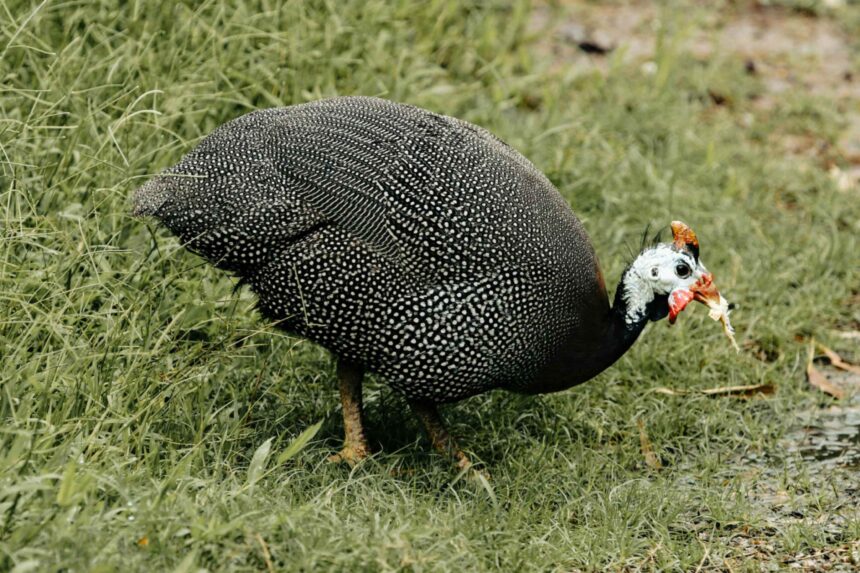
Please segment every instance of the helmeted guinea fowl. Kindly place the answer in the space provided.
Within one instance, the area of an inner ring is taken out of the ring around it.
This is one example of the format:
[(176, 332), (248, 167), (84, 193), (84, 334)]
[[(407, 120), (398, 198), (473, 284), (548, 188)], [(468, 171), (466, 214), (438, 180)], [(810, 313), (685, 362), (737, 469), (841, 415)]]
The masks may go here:
[(554, 186), (523, 156), (479, 126), (407, 105), (366, 97), (342, 97), (294, 106), (253, 112), (219, 127), (176, 165), (148, 181), (134, 196), (134, 215), (154, 215), (190, 248), (221, 268), (235, 272), (258, 295), (260, 312), (280, 327), (321, 344), (336, 355), (346, 431), (341, 458), (353, 462), (369, 453), (361, 418), (361, 383), (364, 371), (377, 373), (408, 400), (437, 447), (454, 455), (462, 467), (469, 462), (445, 431), (435, 406), (500, 387), (519, 392), (538, 393), (562, 390), (590, 379), (616, 361), (636, 339), (648, 321), (675, 315), (693, 298), (712, 304), (720, 299), (709, 274), (698, 259), (698, 242), (689, 227), (673, 222), (675, 242), (645, 249), (623, 274), (611, 308), (595, 253), (581, 224)]

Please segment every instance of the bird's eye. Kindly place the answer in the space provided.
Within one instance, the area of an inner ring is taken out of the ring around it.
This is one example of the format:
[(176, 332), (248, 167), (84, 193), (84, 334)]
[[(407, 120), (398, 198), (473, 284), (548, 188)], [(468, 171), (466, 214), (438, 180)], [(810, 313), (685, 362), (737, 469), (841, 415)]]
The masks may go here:
[(691, 269), (687, 264), (683, 263), (676, 264), (675, 271), (677, 276), (683, 279), (689, 277), (691, 273)]

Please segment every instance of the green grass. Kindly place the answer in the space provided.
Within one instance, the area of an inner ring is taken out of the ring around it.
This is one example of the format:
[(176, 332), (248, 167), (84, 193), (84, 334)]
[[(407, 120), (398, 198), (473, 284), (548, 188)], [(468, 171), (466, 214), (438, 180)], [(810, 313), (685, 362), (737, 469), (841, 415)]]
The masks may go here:
[[(680, 3), (668, 6), (653, 76), (613, 55), (607, 73), (570, 74), (535, 55), (543, 34), (529, 31), (527, 2), (234, 1), (172, 2), (0, 2), (0, 570), (266, 570), (268, 557), (277, 570), (693, 570), (739, 556), (728, 538), (741, 527), (765, 531), (759, 508), (749, 502), (742, 454), (769, 454), (771, 467), (781, 468), (786, 456), (778, 444), (799, 411), (829, 402), (807, 390), (803, 374), (809, 335), (828, 340), (833, 328), (857, 328), (860, 270), (860, 204), (856, 191), (839, 191), (821, 166), (771, 145), (772, 137), (793, 132), (835, 138), (845, 117), (827, 100), (796, 92), (747, 127), (740, 119), (763, 88), (738, 59), (694, 60), (678, 39), (706, 10)], [(367, 387), (370, 432), (382, 452), (354, 470), (324, 461), (339, 445), (341, 427), (331, 359), (324, 350), (276, 331), (258, 318), (248, 291), (232, 292), (235, 280), (201, 262), (154, 224), (129, 217), (129, 195), (147, 176), (173, 163), (216, 126), (252, 109), (297, 103), (340, 94), (379, 95), (482, 124), (521, 151), (552, 179), (585, 223), (612, 287), (646, 227), (682, 218), (698, 231), (704, 259), (726, 296), (739, 304), (734, 318), (745, 352), (736, 356), (700, 307), (684, 313), (675, 327), (655, 324), (617, 365), (586, 385), (555, 395), (525, 397), (496, 391), (446, 409), (452, 429), (492, 475), (490, 490), (459, 480), (431, 449), (401, 400), (381, 383)], [(820, 513), (842, 512), (847, 520), (836, 539), (806, 521), (767, 533), (782, 552), (832, 545), (860, 537), (860, 517), (814, 476), (805, 481), (788, 475), (782, 485), (792, 493), (814, 489)], [(659, 386), (687, 389), (768, 382), (778, 386), (776, 397), (748, 401), (654, 394)], [(643, 421), (663, 468), (649, 469), (641, 453), (637, 420)], [(305, 448), (282, 455), (302, 432), (322, 422)], [(731, 106), (714, 106), (709, 88), (730, 96)], [(756, 563), (735, 561), (734, 570), (757, 569)]]

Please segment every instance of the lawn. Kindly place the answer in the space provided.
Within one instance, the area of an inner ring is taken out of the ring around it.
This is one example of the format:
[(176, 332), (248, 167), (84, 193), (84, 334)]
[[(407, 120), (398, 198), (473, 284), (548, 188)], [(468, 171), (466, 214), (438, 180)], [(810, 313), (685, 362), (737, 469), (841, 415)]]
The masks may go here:
[[(211, 0), (200, 2), (0, 1), (0, 571), (635, 571), (754, 571), (784, 568), (809, 555), (809, 565), (860, 561), (860, 514), (856, 464), (820, 464), (794, 450), (789, 436), (827, 410), (857, 400), (860, 383), (848, 377), (841, 403), (809, 386), (805, 372), (813, 337), (858, 362), (860, 321), (860, 156), (845, 143), (858, 128), (857, 81), (860, 7), (834, 2), (753, 2), (637, 4), (343, 0), (327, 2)], [(585, 385), (548, 396), (487, 393), (444, 409), (452, 430), (492, 478), (484, 485), (460, 478), (430, 446), (402, 399), (381, 382), (366, 385), (370, 432), (378, 453), (354, 469), (325, 461), (340, 445), (342, 427), (332, 360), (324, 349), (276, 330), (257, 315), (251, 293), (189, 252), (152, 221), (130, 217), (130, 193), (150, 175), (172, 164), (217, 125), (254, 109), (351, 94), (374, 95), (421, 106), (484, 126), (527, 156), (554, 182), (583, 222), (598, 252), (611, 291), (644, 236), (682, 218), (699, 233), (703, 259), (730, 300), (742, 352), (736, 355), (702, 307), (688, 309), (673, 327), (655, 323), (615, 366)], [(848, 67), (822, 77), (839, 60), (802, 48), (752, 57), (723, 33), (747, 18), (769, 18), (783, 26), (825, 27)], [(640, 9), (649, 25), (636, 27), (631, 48), (587, 55), (571, 40), (573, 20)], [(766, 397), (708, 396), (698, 390), (756, 383), (774, 387)]]

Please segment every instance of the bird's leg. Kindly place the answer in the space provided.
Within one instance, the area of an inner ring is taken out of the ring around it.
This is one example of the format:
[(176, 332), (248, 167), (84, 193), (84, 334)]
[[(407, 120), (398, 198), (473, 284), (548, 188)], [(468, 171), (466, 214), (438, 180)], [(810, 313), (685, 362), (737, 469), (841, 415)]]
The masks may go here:
[(344, 461), (352, 465), (365, 458), (369, 455), (370, 451), (367, 441), (363, 423), (362, 400), (362, 385), (363, 371), (360, 366), (344, 361), (338, 361), (337, 368), (345, 431), (344, 446), (340, 452), (329, 457), (329, 461), (336, 462)]
[(455, 441), (447, 431), (435, 404), (421, 401), (409, 401), (409, 406), (422, 423), (434, 448), (444, 455), (452, 458), (459, 470), (463, 470), (471, 467), (471, 462), (464, 452), (458, 447)]

